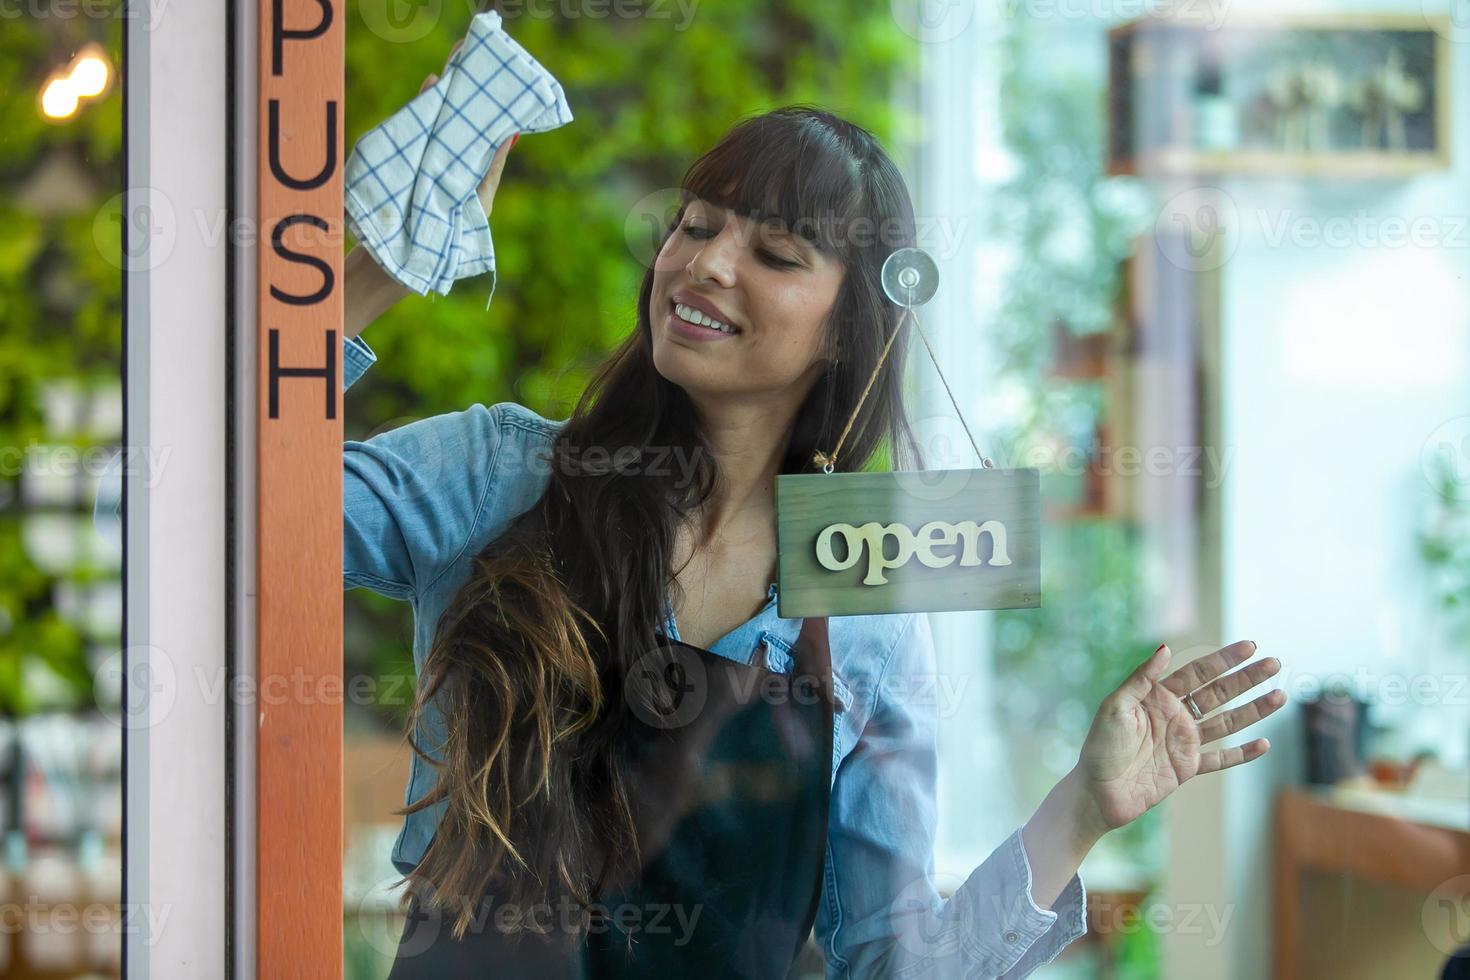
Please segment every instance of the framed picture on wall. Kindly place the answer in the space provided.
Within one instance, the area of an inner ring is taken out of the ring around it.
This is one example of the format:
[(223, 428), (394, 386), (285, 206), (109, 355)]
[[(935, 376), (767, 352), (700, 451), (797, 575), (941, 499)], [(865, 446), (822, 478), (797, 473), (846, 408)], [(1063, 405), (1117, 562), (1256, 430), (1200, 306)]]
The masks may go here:
[(1109, 34), (1110, 66), (1108, 165), (1113, 174), (1283, 172), (1392, 176), (1446, 168), (1450, 162), (1449, 25), (1421, 15), (1284, 15), (1267, 17), (1233, 15), (1215, 25), (1196, 18), (1145, 18), (1113, 29)]

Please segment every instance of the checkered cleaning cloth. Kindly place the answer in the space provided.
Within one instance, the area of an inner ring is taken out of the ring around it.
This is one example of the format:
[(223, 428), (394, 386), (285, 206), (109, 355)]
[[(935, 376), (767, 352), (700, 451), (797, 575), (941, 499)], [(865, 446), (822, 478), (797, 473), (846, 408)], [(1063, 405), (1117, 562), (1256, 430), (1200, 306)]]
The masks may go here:
[(560, 83), (502, 30), (500, 13), (488, 10), (473, 17), (467, 35), (439, 79), (401, 109), (357, 140), (344, 170), (346, 222), (351, 233), (396, 280), (422, 296), (433, 290), (447, 295), (454, 281), (496, 269), (488, 220), (476, 192), (498, 147), (514, 134), (548, 131), (573, 120)]

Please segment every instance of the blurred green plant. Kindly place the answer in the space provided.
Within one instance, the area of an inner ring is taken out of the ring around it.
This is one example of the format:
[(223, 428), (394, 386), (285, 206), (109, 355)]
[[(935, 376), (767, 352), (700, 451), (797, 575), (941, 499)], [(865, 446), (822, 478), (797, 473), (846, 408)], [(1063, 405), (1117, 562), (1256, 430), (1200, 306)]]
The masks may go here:
[[(98, 445), (86, 432), (62, 436), (47, 430), (43, 390), (49, 381), (70, 377), (85, 387), (115, 386), (120, 373), (121, 327), (121, 255), (103, 248), (95, 229), (117, 229), (106, 217), (122, 184), (122, 86), (115, 84), (102, 97), (84, 102), (74, 117), (56, 123), (38, 112), (37, 97), (52, 70), (64, 67), (87, 41), (101, 42), (114, 66), (121, 63), (122, 21), (118, 17), (7, 17), (0, 45), (0, 223), (6, 231), (0, 238), (0, 444), (11, 462), (33, 446), (69, 447), (80, 452)], [(116, 578), (116, 573), (87, 558), (60, 572), (43, 568), (27, 550), (23, 528), (27, 515), (41, 513), (22, 500), (20, 467), (10, 463), (0, 474), (0, 716), (22, 716), (44, 708), (76, 710), (92, 704), (93, 690), (84, 627), (59, 614), (54, 596), (60, 583), (87, 585)], [(79, 534), (90, 535), (90, 497), (62, 515), (74, 518)], [(56, 172), (68, 175), (60, 190)]]
[[(391, 420), (432, 415), (512, 399), (552, 418), (565, 418), (601, 358), (633, 328), (643, 267), (630, 246), (626, 226), (643, 198), (677, 186), (685, 169), (740, 118), (793, 102), (816, 102), (866, 127), (886, 142), (911, 123), (894, 104), (896, 82), (916, 64), (917, 46), (895, 26), (888, 0), (860, 0), (840, 6), (815, 0), (767, 0), (753, 3), (700, 5), (686, 26), (678, 18), (546, 17), (502, 13), (504, 29), (561, 81), (575, 118), (570, 125), (521, 139), (509, 157), (491, 217), (498, 272), (492, 306), (484, 309), (491, 277), (462, 282), (447, 297), (409, 298), (364, 333), (381, 360), (348, 394), (348, 437), (361, 438)], [(445, 5), (431, 31), (411, 43), (391, 43), (355, 16), (347, 21), (346, 146), (413, 97), (426, 75), (440, 72), (451, 45), (467, 31), (472, 11)], [(378, 676), (380, 690), (396, 690), (391, 678), (413, 677), (405, 606), (361, 590), (347, 592), (350, 666)], [(382, 705), (383, 721), (401, 722), (406, 704)]]
[[(1130, 923), (1118, 944), (1113, 976), (1117, 980), (1154, 980), (1162, 975), (1162, 954), (1158, 934), (1149, 926), (1150, 918), (1146, 915), (1141, 915)], [(1157, 897), (1151, 895), (1140, 908), (1146, 911)]]
[[(1139, 581), (1139, 530), (1124, 523), (1106, 520), (1047, 522), (1043, 530), (1043, 605), (1036, 609), (999, 610), (995, 615), (994, 658), (998, 709), (1004, 730), (1019, 736), (1010, 740), (1020, 758), (1015, 770), (1026, 784), (1020, 787), (1023, 798), (1039, 799), (1074, 763), (1097, 706), (1150, 651), (1139, 652), (1146, 629), (1141, 620), (1143, 594)], [(1145, 866), (1155, 865), (1151, 848), (1157, 828), (1156, 809), (1108, 835), (1109, 843)]]
[(1417, 536), (1419, 553), (1431, 573), (1434, 596), (1449, 629), (1449, 640), (1458, 651), (1470, 650), (1470, 502), (1464, 499), (1465, 487), (1462, 475), (1457, 472), (1455, 461), (1443, 451), (1433, 455), (1429, 473), (1434, 491), (1434, 501)]
[[(1003, 140), (1013, 157), (1012, 176), (997, 189), (991, 234), (1016, 254), (1003, 283), (995, 334), (1003, 375), (1020, 381), (1027, 396), (1017, 411), (1013, 458), (1023, 458), (1032, 444), (1075, 446), (1090, 456), (1097, 421), (1109, 408), (1103, 382), (1051, 379), (1054, 324), (1083, 335), (1113, 329), (1121, 287), (1120, 266), (1147, 220), (1147, 198), (1135, 182), (1106, 176), (1103, 158), (1106, 90), (1105, 61), (1089, 63), (1058, 56), (1054, 24), (1041, 24), (1023, 15), (1009, 20), (1001, 48), (999, 99)], [(1097, 706), (1152, 649), (1145, 611), (1140, 530), (1127, 522), (1100, 516), (1047, 521), (1043, 533), (1043, 603), (1038, 609), (1000, 610), (994, 615), (996, 684), (1002, 729), (1017, 754), (1014, 764), (1020, 797), (1038, 800), (1074, 763)], [(1144, 870), (1158, 868), (1159, 815), (1156, 809), (1104, 838), (1106, 848)], [(1156, 937), (1142, 929), (1128, 956), (1146, 972)], [(1042, 474), (1043, 497), (1065, 483)]]

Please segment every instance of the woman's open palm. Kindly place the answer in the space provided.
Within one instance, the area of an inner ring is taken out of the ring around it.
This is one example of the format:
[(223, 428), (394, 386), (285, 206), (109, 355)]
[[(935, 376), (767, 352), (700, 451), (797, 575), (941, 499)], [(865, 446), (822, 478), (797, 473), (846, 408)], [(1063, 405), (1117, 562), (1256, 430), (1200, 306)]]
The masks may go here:
[[(1211, 712), (1278, 673), (1281, 664), (1271, 657), (1231, 671), (1255, 655), (1255, 644), (1241, 640), (1190, 662), (1164, 677), (1171, 653), (1163, 645), (1102, 702), (1084, 742), (1078, 764), (1085, 786), (1105, 830), (1129, 823), (1196, 775), (1225, 769), (1263, 756), (1270, 746), (1265, 738), (1257, 738), (1235, 747), (1211, 746), (1220, 739), (1240, 731), (1278, 710), (1287, 700), (1283, 690), (1270, 691), (1245, 704), (1213, 716)], [(1203, 717), (1197, 721), (1183, 698), (1191, 693)]]

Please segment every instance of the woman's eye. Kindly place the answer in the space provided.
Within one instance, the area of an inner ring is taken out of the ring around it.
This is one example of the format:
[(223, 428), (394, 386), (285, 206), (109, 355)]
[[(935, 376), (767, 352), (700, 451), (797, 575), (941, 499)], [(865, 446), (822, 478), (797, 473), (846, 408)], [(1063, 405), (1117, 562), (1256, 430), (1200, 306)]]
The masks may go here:
[[(760, 256), (768, 265), (778, 268), (794, 268), (800, 266), (800, 262), (786, 259), (767, 251), (760, 251)], [(710, 229), (690, 224), (686, 224), (681, 227), (687, 236), (700, 240), (704, 240), (714, 237), (716, 233)]]

